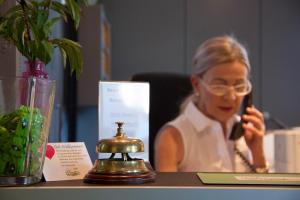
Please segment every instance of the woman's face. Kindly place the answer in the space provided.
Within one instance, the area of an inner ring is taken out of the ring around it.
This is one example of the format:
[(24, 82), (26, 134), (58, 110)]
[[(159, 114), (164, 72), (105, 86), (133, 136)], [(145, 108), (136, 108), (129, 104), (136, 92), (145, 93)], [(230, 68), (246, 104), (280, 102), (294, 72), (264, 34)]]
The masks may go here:
[(248, 75), (248, 71), (245, 65), (239, 62), (235, 61), (236, 62), (225, 63), (217, 65), (209, 69), (202, 77), (202, 82), (200, 81), (198, 76), (193, 76), (192, 81), (194, 88), (195, 92), (199, 92), (199, 97), (197, 103), (196, 101), (197, 106), (205, 115), (222, 123), (226, 123), (235, 113), (237, 113), (244, 97), (236, 95), (233, 89), (228, 90), (225, 95), (219, 96), (215, 95), (208, 91), (204, 84), (209, 85), (219, 85), (234, 86), (242, 83), (247, 79)]

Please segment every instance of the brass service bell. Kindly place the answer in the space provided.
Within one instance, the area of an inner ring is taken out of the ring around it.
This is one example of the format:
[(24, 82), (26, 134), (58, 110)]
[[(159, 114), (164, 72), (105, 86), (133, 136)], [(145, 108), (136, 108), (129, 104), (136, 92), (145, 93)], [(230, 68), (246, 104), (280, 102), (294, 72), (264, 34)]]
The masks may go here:
[(111, 153), (111, 156), (107, 159), (97, 159), (95, 162), (93, 167), (84, 178), (84, 182), (89, 183), (141, 183), (153, 181), (155, 177), (155, 173), (152, 168), (150, 164), (145, 164), (144, 160), (136, 158), (130, 158), (129, 153), (144, 152), (144, 146), (143, 142), (139, 139), (130, 138), (126, 136), (122, 127), (124, 122), (115, 122), (118, 126), (116, 135), (111, 139), (102, 139), (97, 143), (96, 148), (97, 153)]

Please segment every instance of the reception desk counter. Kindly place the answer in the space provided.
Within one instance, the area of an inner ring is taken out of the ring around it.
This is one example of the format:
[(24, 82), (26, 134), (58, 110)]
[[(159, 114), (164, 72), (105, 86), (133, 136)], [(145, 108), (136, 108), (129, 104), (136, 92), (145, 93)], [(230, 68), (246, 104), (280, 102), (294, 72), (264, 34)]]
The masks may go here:
[(275, 186), (253, 185), (204, 185), (195, 173), (158, 173), (155, 182), (136, 185), (106, 185), (88, 184), (81, 182), (83, 180), (50, 182), (46, 182), (24, 187), (0, 187), (0, 200), (56, 200), (60, 199), (65, 200), (131, 200), (156, 200), (160, 199), (173, 200), (211, 200), (215, 199), (234, 200), (238, 199), (247, 200), (272, 199), (273, 200), (300, 200), (300, 186)]

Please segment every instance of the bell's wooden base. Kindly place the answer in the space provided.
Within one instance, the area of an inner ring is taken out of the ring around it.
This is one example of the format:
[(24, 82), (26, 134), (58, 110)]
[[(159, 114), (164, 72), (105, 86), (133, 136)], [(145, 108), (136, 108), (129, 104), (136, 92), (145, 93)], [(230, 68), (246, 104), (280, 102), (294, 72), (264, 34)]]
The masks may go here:
[(148, 172), (144, 173), (140, 173), (120, 174), (112, 174), (96, 173), (90, 172), (85, 176), (84, 181), (86, 183), (106, 184), (140, 184), (148, 182), (153, 182), (155, 179), (155, 175), (156, 175), (154, 171), (150, 171)]

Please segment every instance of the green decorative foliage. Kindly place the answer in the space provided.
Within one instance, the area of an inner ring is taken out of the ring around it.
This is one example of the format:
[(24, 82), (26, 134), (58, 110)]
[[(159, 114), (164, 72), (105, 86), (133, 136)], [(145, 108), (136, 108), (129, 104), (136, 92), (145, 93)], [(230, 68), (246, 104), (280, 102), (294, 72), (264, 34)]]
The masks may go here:
[[(39, 172), (39, 167), (41, 166), (42, 158), (41, 152), (46, 141), (46, 138), (41, 135), (42, 133), (44, 118), (39, 109), (35, 108), (32, 110), (26, 106), (21, 106), (19, 109), (11, 113), (0, 115), (0, 176), (20, 176), (25, 174), (23, 173), (29, 173), (29, 175), (34, 175)], [(29, 162), (28, 160), (29, 165), (26, 168), (26, 151), (30, 151)], [(32, 120), (30, 122), (30, 116)], [(29, 171), (24, 170), (28, 169)]]
[[(40, 60), (46, 64), (50, 62), (52, 58), (54, 49), (59, 48), (63, 58), (64, 67), (67, 59), (69, 60), (72, 72), (76, 72), (77, 76), (82, 72), (83, 62), (81, 52), (81, 46), (76, 42), (63, 38), (52, 38), (51, 33), (55, 25), (62, 19), (66, 21), (71, 18), (74, 23), (74, 27), (77, 29), (79, 25), (81, 14), (81, 4), (88, 5), (86, 0), (77, 1), (75, 0), (65, 0), (65, 4), (52, 0), (17, 0), (17, 4), (9, 9), (7, 12), (0, 16), (0, 37), (4, 38), (15, 45), (21, 54), (25, 56), (30, 61)], [(54, 17), (50, 17), (50, 11), (57, 13)], [(4, 0), (0, 0), (0, 5)]]

